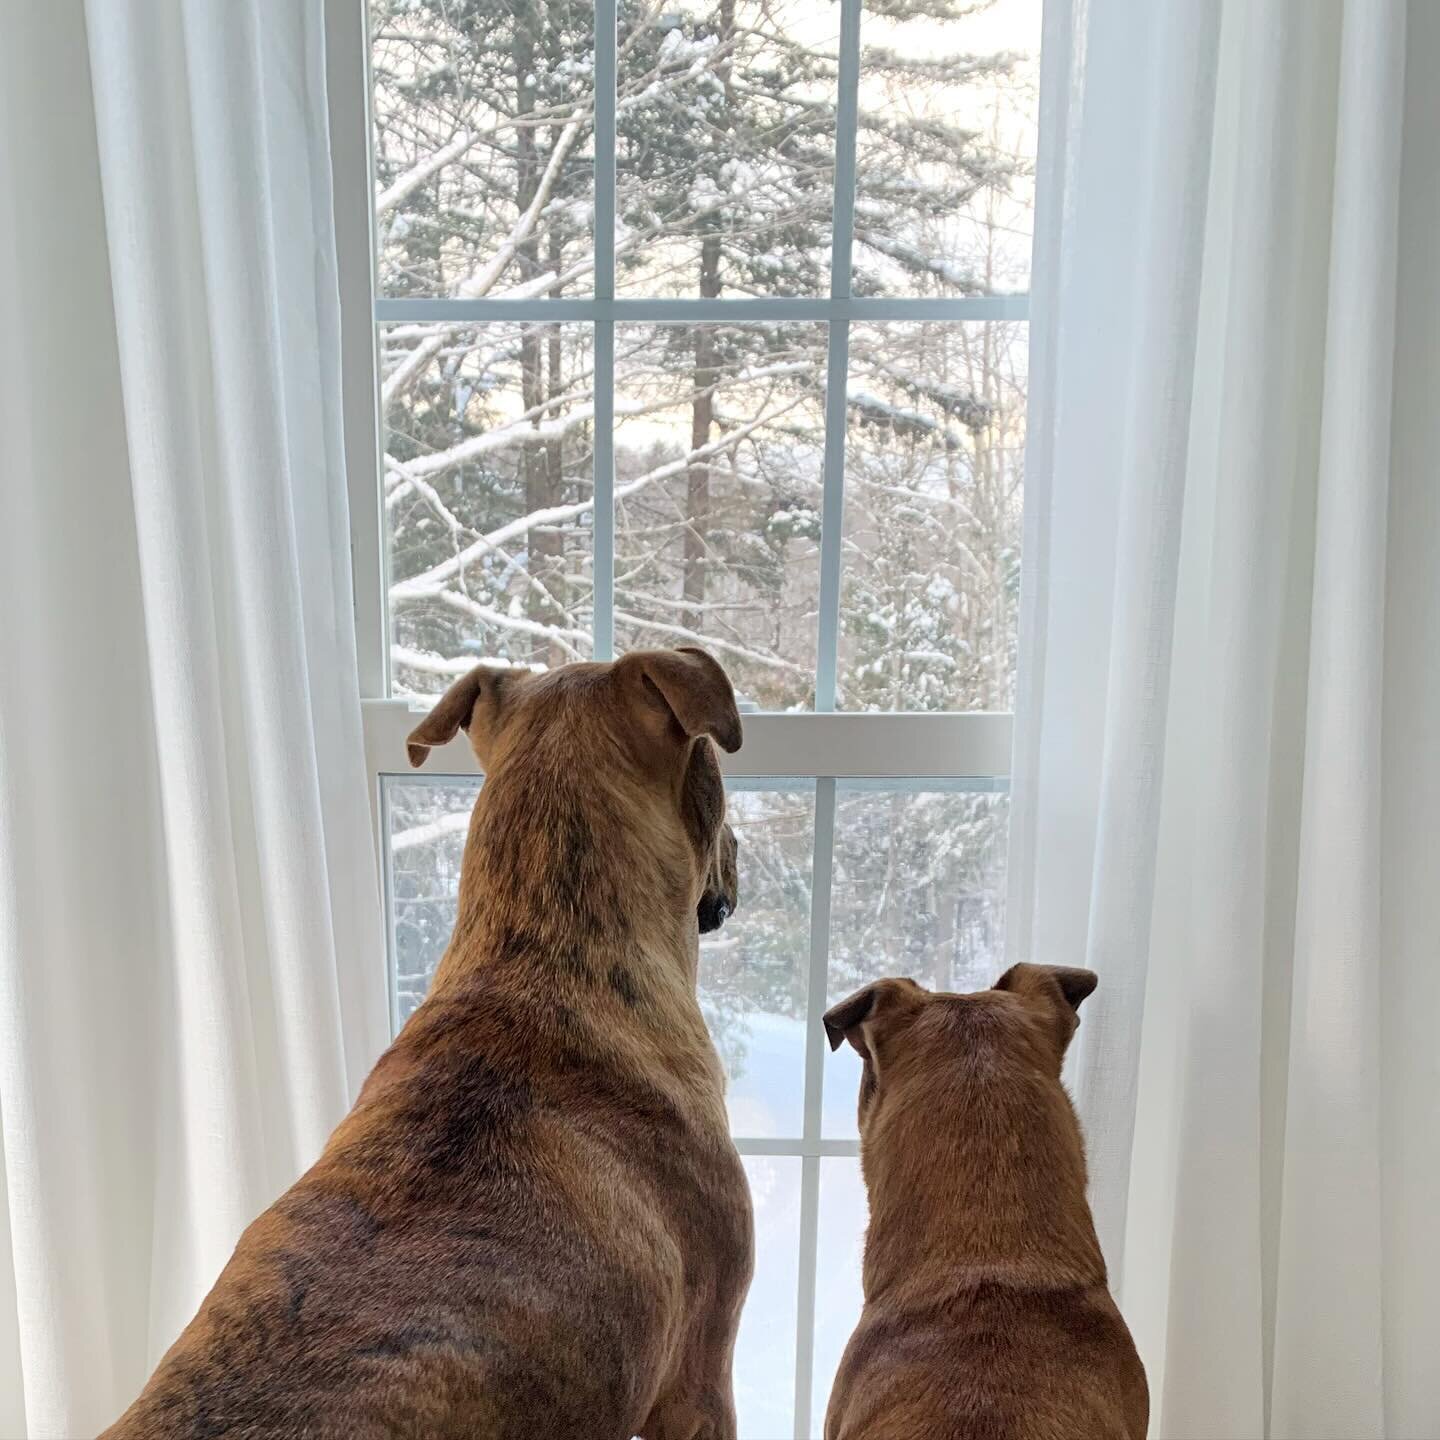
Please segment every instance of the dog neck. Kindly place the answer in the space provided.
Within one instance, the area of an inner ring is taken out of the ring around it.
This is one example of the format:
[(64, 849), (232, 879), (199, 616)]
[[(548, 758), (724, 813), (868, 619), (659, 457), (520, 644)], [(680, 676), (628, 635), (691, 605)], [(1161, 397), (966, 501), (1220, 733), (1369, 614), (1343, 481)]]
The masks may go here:
[(678, 820), (667, 825), (662, 805), (645, 814), (646, 796), (612, 784), (598, 769), (576, 766), (568, 756), (547, 765), (540, 754), (487, 780), (475, 805), (462, 862), (455, 936), (437, 974), (437, 985), (483, 966), (553, 969), (556, 978), (581, 977), (598, 965), (617, 989), (680, 977), (693, 993), (698, 955), (695, 876)]
[(1016, 1086), (929, 1090), (922, 1103), (897, 1104), (891, 1114), (878, 1114), (862, 1148), (871, 1214), (864, 1259), (864, 1287), (867, 1303), (885, 1293), (922, 1304), (981, 1283), (1044, 1288), (1103, 1285), (1107, 1276), (1087, 1202), (1083, 1144), (1070, 1102), (1059, 1082), (1036, 1076)]

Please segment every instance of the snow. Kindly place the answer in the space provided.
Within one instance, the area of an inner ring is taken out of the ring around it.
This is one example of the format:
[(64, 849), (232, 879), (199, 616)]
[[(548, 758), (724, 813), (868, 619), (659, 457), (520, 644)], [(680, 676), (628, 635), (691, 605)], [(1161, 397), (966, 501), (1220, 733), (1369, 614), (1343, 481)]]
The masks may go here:
[(925, 588), (926, 596), (934, 603), (948, 608), (958, 603), (958, 593), (952, 581), (943, 572), (937, 571), (930, 576)]
[(697, 214), (703, 214), (717, 209), (726, 197), (710, 176), (702, 174), (697, 176), (690, 186), (688, 197), (692, 210)]
[(699, 72), (708, 62), (710, 56), (719, 44), (718, 36), (689, 37), (679, 27), (666, 31), (657, 55), (661, 65), (688, 64), (691, 75)]

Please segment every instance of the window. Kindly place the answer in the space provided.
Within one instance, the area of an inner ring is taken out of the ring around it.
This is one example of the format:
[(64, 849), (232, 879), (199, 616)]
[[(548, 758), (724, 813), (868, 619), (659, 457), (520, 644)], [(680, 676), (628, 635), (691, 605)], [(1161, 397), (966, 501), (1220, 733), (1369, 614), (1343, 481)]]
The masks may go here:
[(460, 844), (480, 779), (467, 755), (447, 775), (406, 771), (402, 739), (430, 698), (481, 658), (540, 668), (644, 646), (702, 642), (728, 666), (746, 711), (746, 746), (726, 763), (741, 862), (741, 909), (702, 949), (701, 1002), (730, 1075), (730, 1120), (756, 1195), (758, 1267), (736, 1357), (741, 1436), (757, 1440), (818, 1435), (834, 1367), (858, 1312), (863, 1203), (854, 1119), (858, 1072), (847, 1050), (830, 1057), (817, 1018), (827, 1005), (884, 972), (960, 989), (989, 982), (1000, 957), (1023, 476), (1029, 262), (1041, 0), (740, 0), (574, 0), (372, 0), (365, 29), (355, 0), (335, 0), (329, 37), (360, 660), (389, 917), (391, 994), (397, 1025), (419, 1001), (453, 922)]

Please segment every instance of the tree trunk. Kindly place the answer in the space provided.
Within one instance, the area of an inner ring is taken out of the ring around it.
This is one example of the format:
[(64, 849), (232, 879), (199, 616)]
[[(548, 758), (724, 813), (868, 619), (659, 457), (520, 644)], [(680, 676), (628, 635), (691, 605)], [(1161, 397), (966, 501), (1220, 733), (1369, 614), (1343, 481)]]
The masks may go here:
[[(683, 597), (688, 607), (682, 614), (682, 624), (693, 630), (702, 630), (706, 582), (706, 562), (710, 509), (710, 459), (692, 462), (687, 472), (687, 522), (684, 533)], [(709, 325), (697, 325), (694, 330), (695, 358), (692, 380), (693, 387), (691, 449), (696, 450), (710, 443), (714, 419), (714, 390), (718, 380), (714, 329)], [(706, 298), (716, 298), (720, 292), (719, 274), (720, 244), (718, 235), (709, 235), (703, 241), (700, 294)]]
[[(977, 437), (979, 451), (977, 477), (983, 498), (976, 508), (988, 524), (982, 551), (977, 544), (977, 553), (983, 553), (988, 568), (987, 587), (992, 600), (988, 640), (989, 652), (988, 683), (983, 702), (987, 709), (1002, 710), (1008, 708), (1009, 655), (1005, 639), (1008, 623), (1005, 615), (1008, 607), (1001, 550), (1005, 519), (1004, 502), (1000, 492), (1004, 467), (1004, 456), (996, 457), (996, 447), (1004, 444), (1005, 436), (995, 374), (997, 362), (996, 327), (988, 322), (982, 326), (982, 372), (983, 396), (988, 416), (983, 434)], [(987, 202), (984, 280), (986, 293), (993, 293), (995, 241), (994, 191), (990, 191)]]
[[(706, 554), (709, 542), (710, 510), (710, 460), (694, 462), (687, 471), (687, 522), (684, 533), (682, 595), (687, 607), (682, 613), (681, 623), (691, 630), (703, 631), (703, 606), (706, 593)], [(698, 324), (694, 330), (694, 353), (691, 449), (696, 450), (710, 443), (715, 416), (714, 391), (719, 379), (714, 327)], [(718, 298), (721, 292), (721, 236), (712, 231), (702, 241), (699, 292), (701, 298)], [(733, 35), (735, 19), (734, 0), (722, 0), (719, 10), (719, 44), (728, 45)], [(724, 127), (728, 129), (731, 110), (731, 68), (727, 60), (717, 71), (726, 95)]]
[[(564, 502), (564, 440), (557, 435), (546, 442), (546, 491), (550, 498), (546, 504)], [(563, 369), (561, 325), (548, 326), (548, 375), (547, 398), (553, 401), (564, 395), (566, 387)], [(565, 581), (562, 537), (557, 534), (552, 537), (554, 542), (554, 576), (550, 588), (560, 612), (557, 618), (562, 622), (568, 622), (571, 599)], [(562, 257), (562, 242), (558, 227), (551, 227), (548, 262), (551, 270), (558, 278)], [(564, 663), (565, 656), (558, 646), (552, 644), (550, 664)], [(558, 420), (562, 412), (557, 404), (547, 412), (550, 419)], [(550, 291), (552, 298), (559, 298), (563, 288), (558, 282)]]
[[(561, 618), (545, 593), (560, 580), (562, 550), (560, 534), (538, 525), (530, 530), (527, 538), (528, 572), (540, 584), (527, 586), (525, 603), (528, 617), (542, 624), (557, 624)], [(524, 116), (535, 110), (536, 35), (541, 27), (533, 4), (517, 12), (513, 44), (517, 114)], [(522, 404), (526, 411), (537, 410), (546, 397), (543, 326), (524, 326), (521, 341)], [(556, 503), (547, 453), (539, 443), (524, 445), (520, 462), (526, 511), (532, 513)], [(543, 168), (535, 126), (520, 125), (516, 138), (517, 209), (522, 215), (536, 197)], [(517, 248), (518, 269), (522, 284), (540, 273), (540, 234), (534, 233)], [(531, 642), (531, 660), (544, 664), (555, 662), (552, 643), (537, 635)], [(538, 432), (543, 419), (538, 414), (532, 424)]]

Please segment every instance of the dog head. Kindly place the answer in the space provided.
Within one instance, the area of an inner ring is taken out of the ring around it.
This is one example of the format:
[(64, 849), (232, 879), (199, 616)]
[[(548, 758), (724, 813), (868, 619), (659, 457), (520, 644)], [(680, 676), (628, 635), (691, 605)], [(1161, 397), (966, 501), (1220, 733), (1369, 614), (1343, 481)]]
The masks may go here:
[(725, 792), (715, 746), (732, 753), (742, 745), (741, 723), (731, 683), (718, 663), (702, 649), (634, 652), (614, 662), (574, 664), (543, 673), (480, 665), (452, 685), (406, 741), (411, 765), (420, 766), (433, 747), (447, 743), (463, 730), (490, 783), (534, 784), (537, 799), (561, 777), (596, 785), (609, 779), (656, 802), (683, 834), (690, 854), (693, 901), (700, 932), (714, 930), (734, 909), (738, 901), (735, 837), (725, 818)]
[(1097, 985), (1097, 976), (1088, 970), (1021, 963), (1006, 971), (992, 989), (968, 994), (930, 992), (909, 978), (881, 979), (860, 990), (825, 1013), (824, 1024), (832, 1051), (847, 1040), (865, 1062), (859, 1096), (859, 1126), (864, 1139), (887, 1107), (930, 1103), (957, 1077), (978, 1075), (995, 1079), (1017, 1079), (1026, 1074), (1057, 1081), (1065, 1052), (1079, 1022), (1078, 1007)]

